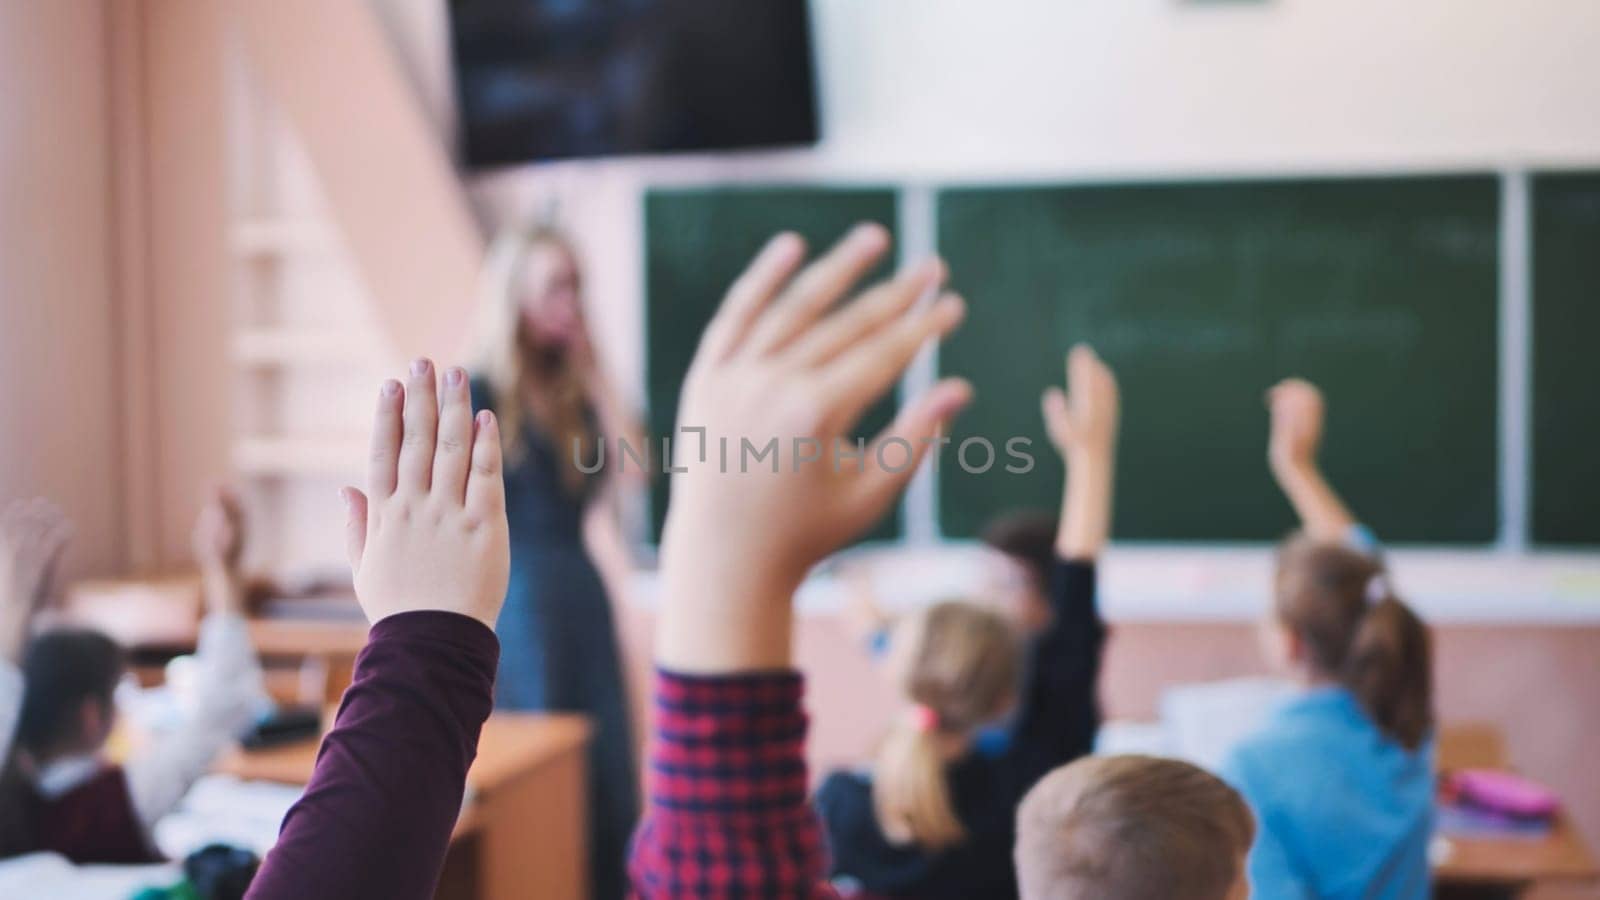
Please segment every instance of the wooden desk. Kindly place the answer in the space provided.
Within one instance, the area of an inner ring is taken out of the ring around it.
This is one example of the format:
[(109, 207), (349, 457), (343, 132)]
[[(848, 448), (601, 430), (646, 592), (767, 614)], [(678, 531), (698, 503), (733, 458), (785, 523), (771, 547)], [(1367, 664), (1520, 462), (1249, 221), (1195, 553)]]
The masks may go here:
[[(1565, 811), (1559, 813), (1548, 835), (1531, 838), (1469, 838), (1449, 837), (1450, 853), (1434, 870), (1441, 894), (1448, 896), (1512, 896), (1534, 885), (1555, 882), (1585, 882), (1600, 879), (1600, 865)], [(1465, 724), (1441, 728), (1438, 749), (1439, 771), (1468, 768), (1512, 769), (1501, 734), (1493, 725)]]
[[(589, 736), (588, 724), (580, 717), (495, 713), (484, 726), (476, 758), (468, 774), (468, 799), (457, 822), (436, 898), (446, 900), (582, 900), (587, 896), (586, 791), (585, 749)], [(220, 762), (219, 771), (241, 778), (302, 785), (310, 780), (318, 742), (309, 740), (261, 751), (235, 751)]]
[(300, 665), (299, 678), (292, 691), (274, 691), (275, 698), (289, 692), (296, 703), (337, 703), (352, 680), (355, 658), (365, 646), (369, 627), (364, 620), (326, 620), (283, 618), (251, 618), (249, 627), (252, 643), (263, 660), (298, 660)]

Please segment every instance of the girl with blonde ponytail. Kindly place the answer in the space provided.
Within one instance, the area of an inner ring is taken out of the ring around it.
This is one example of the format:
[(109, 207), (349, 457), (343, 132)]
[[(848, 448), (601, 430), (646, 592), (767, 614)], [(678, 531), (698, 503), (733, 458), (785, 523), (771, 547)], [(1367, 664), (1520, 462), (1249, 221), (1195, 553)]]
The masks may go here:
[(962, 753), (972, 732), (1007, 713), (1015, 698), (1019, 648), (1010, 626), (995, 612), (972, 604), (948, 602), (935, 605), (903, 622), (892, 641), (891, 654), (905, 656), (896, 674), (903, 695), (911, 702), (881, 743), (874, 765), (873, 800), (879, 826), (894, 842), (934, 851), (957, 845), (967, 836), (954, 808), (944, 769), (947, 760)]
[[(1012, 624), (990, 604), (939, 602), (898, 623), (890, 639), (888, 666), (902, 701), (902, 709), (888, 726), (869, 771), (833, 773), (816, 794), (833, 855), (834, 881), (873, 896), (969, 900), (1018, 896), (1012, 857), (1017, 809), (1028, 788), (1050, 771), (1090, 752), (1099, 720), (1096, 694), (1105, 630), (1097, 610), (1095, 560), (1109, 533), (1119, 398), (1113, 373), (1087, 346), (1072, 350), (1067, 364), (1070, 393), (1054, 387), (1044, 394), (1044, 415), (1048, 433), (1066, 463), (1065, 487), (1048, 578), (1049, 620), (1022, 642)], [(1002, 751), (979, 750), (974, 737), (1010, 713), (1010, 736)]]
[(1307, 382), (1289, 379), (1269, 392), (1272, 425), (1269, 457), (1275, 477), (1299, 515), (1303, 528), (1280, 547), (1271, 613), (1262, 630), (1265, 652), (1273, 664), (1305, 688), (1267, 719), (1258, 733), (1233, 750), (1223, 773), (1253, 807), (1260, 828), (1249, 866), (1254, 897), (1353, 897), (1404, 900), (1429, 896), (1428, 844), (1432, 832), (1434, 784), (1431, 740), (1434, 728), (1431, 637), (1425, 624), (1398, 596), (1368, 531), (1358, 525), (1315, 463), (1324, 417), (1321, 394)]

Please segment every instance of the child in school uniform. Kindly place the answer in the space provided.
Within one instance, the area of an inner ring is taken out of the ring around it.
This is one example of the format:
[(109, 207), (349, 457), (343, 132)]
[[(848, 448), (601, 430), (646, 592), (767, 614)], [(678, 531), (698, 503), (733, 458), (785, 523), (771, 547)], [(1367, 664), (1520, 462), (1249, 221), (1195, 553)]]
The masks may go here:
[(24, 681), (19, 666), (31, 632), (32, 622), (49, 597), (54, 570), (70, 538), (71, 528), (59, 510), (47, 501), (35, 499), (12, 502), (0, 515), (0, 760), (7, 758), (22, 705)]
[(27, 852), (34, 840), (25, 809), (33, 793), (26, 777), (13, 762), (11, 751), (17, 721), (23, 705), (24, 681), (20, 666), (35, 618), (50, 597), (54, 571), (70, 537), (71, 529), (64, 516), (54, 505), (42, 499), (14, 501), (0, 513), (0, 859)]
[[(905, 703), (868, 772), (836, 772), (822, 783), (816, 797), (833, 853), (833, 875), (845, 888), (876, 896), (947, 898), (1016, 896), (1011, 856), (1016, 808), (1025, 792), (1049, 770), (1091, 752), (1098, 723), (1097, 683), (1106, 630), (1096, 608), (1094, 560), (1109, 531), (1112, 468), (1118, 412), (1116, 383), (1108, 368), (1086, 347), (1077, 347), (1069, 358), (1069, 397), (1054, 389), (1044, 403), (1048, 431), (1067, 464), (1067, 483), (1047, 576), (1048, 611), (1040, 628), (1030, 634), (1024, 660), (1014, 631), (998, 613), (967, 603), (942, 603), (910, 617), (894, 631), (887, 662)], [(1003, 745), (980, 753), (979, 734), (1009, 713), (1013, 716)]]
[(208, 610), (199, 633), (194, 701), (177, 727), (161, 735), (122, 765), (111, 764), (102, 754), (115, 722), (114, 692), (125, 672), (124, 653), (112, 639), (91, 629), (61, 628), (39, 634), (29, 643), (21, 669), (25, 688), (17, 729), (17, 765), (31, 788), (24, 800), (32, 850), (55, 852), (76, 863), (145, 863), (161, 859), (150, 837), (155, 822), (173, 809), (196, 780), (208, 770), (214, 759), (258, 717), (267, 702), (256, 658), (242, 614), (242, 586), (238, 569), (241, 519), (235, 501), (221, 491), (202, 512), (195, 529), (195, 549), (201, 565)]
[(1429, 896), (1428, 844), (1433, 830), (1434, 790), (1431, 642), (1427, 627), (1397, 596), (1369, 535), (1357, 522), (1321, 474), (1315, 461), (1324, 419), (1322, 397), (1310, 383), (1290, 379), (1269, 393), (1272, 423), (1270, 458), (1274, 475), (1300, 516), (1304, 530), (1279, 548), (1272, 611), (1262, 630), (1267, 654), (1275, 667), (1298, 680), (1303, 690), (1272, 713), (1255, 734), (1236, 747), (1223, 766), (1223, 775), (1248, 799), (1259, 821), (1259, 834), (1248, 865), (1255, 896), (1266, 898), (1359, 898), (1406, 900)]

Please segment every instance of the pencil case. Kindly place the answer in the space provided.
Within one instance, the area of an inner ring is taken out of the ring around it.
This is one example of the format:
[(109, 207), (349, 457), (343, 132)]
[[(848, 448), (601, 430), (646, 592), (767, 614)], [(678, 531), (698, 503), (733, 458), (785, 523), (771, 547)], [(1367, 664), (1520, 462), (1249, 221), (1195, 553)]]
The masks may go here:
[(1559, 800), (1553, 792), (1537, 782), (1508, 772), (1486, 769), (1469, 769), (1453, 772), (1449, 777), (1449, 787), (1458, 800), (1475, 807), (1519, 818), (1549, 818), (1559, 809)]

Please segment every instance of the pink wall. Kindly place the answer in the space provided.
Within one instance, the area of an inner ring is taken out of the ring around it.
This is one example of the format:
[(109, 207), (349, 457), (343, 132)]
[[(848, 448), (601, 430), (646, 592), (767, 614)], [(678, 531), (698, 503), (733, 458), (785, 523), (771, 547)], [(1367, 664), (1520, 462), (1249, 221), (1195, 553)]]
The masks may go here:
[(111, 163), (109, 150), (105, 10), (100, 0), (0, 3), (0, 263), (0, 503), (27, 495), (44, 494), (59, 502), (77, 523), (77, 540), (66, 561), (68, 573), (111, 572), (125, 563), (118, 466), (122, 432), (115, 389), (118, 360), (113, 284)]
[(233, 390), (228, 343), (235, 299), (229, 274), (225, 89), (223, 76), (224, 12), (218, 0), (174, 2), (140, 0), (144, 121), (145, 193), (150, 341), (128, 376), (151, 378), (154, 409), (146, 431), (138, 436), (151, 452), (156, 489), (138, 527), (157, 534), (147, 566), (167, 569), (189, 559), (188, 534), (194, 517), (210, 488), (228, 477)]
[(207, 487), (226, 476), (230, 392), (225, 340), (231, 298), (227, 279), (220, 8), (215, 2), (55, 0), (0, 3), (0, 209), (0, 463), (0, 501), (40, 493), (59, 502), (75, 522), (78, 537), (66, 563), (69, 576), (167, 568), (186, 559), (188, 526)]

